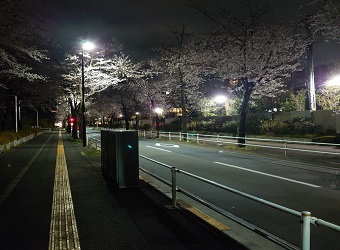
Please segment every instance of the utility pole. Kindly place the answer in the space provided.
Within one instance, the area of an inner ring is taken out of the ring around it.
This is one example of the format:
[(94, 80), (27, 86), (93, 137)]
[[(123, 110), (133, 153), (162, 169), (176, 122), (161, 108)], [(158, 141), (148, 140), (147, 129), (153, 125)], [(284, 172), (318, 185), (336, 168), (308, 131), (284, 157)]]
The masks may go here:
[(314, 71), (314, 67), (313, 52), (314, 46), (313, 42), (307, 46), (307, 56), (308, 64), (309, 78), (307, 86), (307, 97), (308, 95), (306, 109), (309, 110), (315, 111), (316, 109), (316, 99), (315, 90)]
[(14, 97), (15, 97), (15, 130), (17, 134), (18, 131), (18, 102), (16, 94)]
[(306, 92), (307, 90), (306, 110), (316, 111), (316, 98), (315, 91), (314, 70), (314, 60), (313, 55), (314, 51), (314, 35), (311, 29), (312, 29), (310, 25), (309, 17), (308, 15), (305, 26), (307, 34), (307, 38), (310, 42), (310, 43), (307, 47), (307, 57), (308, 77), (307, 87)]

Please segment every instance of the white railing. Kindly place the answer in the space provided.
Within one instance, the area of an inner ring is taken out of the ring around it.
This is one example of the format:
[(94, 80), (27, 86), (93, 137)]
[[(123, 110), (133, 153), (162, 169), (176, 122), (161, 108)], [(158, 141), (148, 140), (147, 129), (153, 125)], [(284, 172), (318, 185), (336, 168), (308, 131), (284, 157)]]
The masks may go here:
[(310, 226), (312, 224), (316, 226), (322, 226), (335, 231), (340, 232), (340, 226), (334, 224), (315, 217), (312, 217), (310, 211), (297, 211), (277, 204), (257, 197), (237, 190), (202, 177), (165, 164), (141, 155), (140, 157), (149, 161), (160, 165), (171, 170), (171, 182), (168, 181), (156, 175), (141, 167), (139, 169), (171, 187), (172, 193), (172, 207), (177, 207), (176, 199), (177, 192), (182, 193), (206, 206), (224, 216), (225, 216), (263, 236), (277, 244), (287, 249), (299, 249), (291, 243), (289, 243), (282, 239), (269, 233), (262, 229), (231, 215), (226, 211), (200, 198), (181, 188), (177, 184), (177, 173), (180, 173), (222, 189), (233, 193), (283, 212), (300, 218), (301, 228), (301, 250), (310, 250), (310, 243), (311, 239)]
[[(210, 135), (194, 133), (170, 132), (159, 132), (159, 138), (182, 141), (201, 143), (212, 143), (222, 145), (237, 145), (242, 144), (237, 141), (244, 138), (246, 146), (283, 150), (285, 155), (287, 155), (289, 151), (296, 151), (314, 153), (334, 155), (340, 155), (340, 144), (328, 143), (321, 143), (304, 141), (292, 140), (268, 139), (264, 138), (242, 137), (230, 136), (214, 135)], [(139, 131), (139, 136), (142, 137), (157, 138), (157, 131)]]
[(101, 141), (102, 140), (91, 137), (88, 137), (87, 140), (87, 145), (91, 146), (90, 147), (95, 149), (96, 150), (101, 150)]

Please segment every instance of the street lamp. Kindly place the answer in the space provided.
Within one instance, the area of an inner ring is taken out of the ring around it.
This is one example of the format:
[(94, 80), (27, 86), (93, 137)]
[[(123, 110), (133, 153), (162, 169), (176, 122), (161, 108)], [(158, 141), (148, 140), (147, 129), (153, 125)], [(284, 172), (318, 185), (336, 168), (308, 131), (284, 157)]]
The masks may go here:
[(83, 143), (83, 147), (86, 147), (86, 125), (85, 108), (85, 92), (84, 67), (84, 50), (88, 50), (87, 51), (91, 50), (96, 46), (92, 43), (87, 41), (84, 41), (82, 45), (81, 64), (82, 62), (82, 133), (83, 139), (82, 137)]
[(222, 104), (226, 102), (227, 98), (228, 97), (221, 95), (219, 95), (214, 98), (214, 99), (217, 103)]
[[(228, 98), (226, 96), (222, 95), (216, 95), (214, 99), (216, 103), (220, 104), (224, 104), (225, 108), (225, 112), (227, 116), (228, 114), (228, 107), (229, 109), (228, 105), (229, 106), (227, 102), (228, 100)], [(222, 114), (222, 109), (221, 111), (221, 116)]]
[(163, 113), (163, 109), (161, 108), (155, 108), (154, 112), (155, 110), (156, 115), (155, 120), (156, 118), (156, 124), (157, 138), (159, 138), (159, 115)]
[(336, 76), (326, 82), (326, 85), (329, 86), (340, 86), (340, 75), (339, 75), (337, 76)]
[(136, 117), (136, 124), (135, 129), (138, 130), (139, 130), (139, 117), (140, 113), (138, 112), (135, 113)]
[(155, 108), (155, 112), (158, 114), (161, 114), (163, 111), (163, 109), (161, 108)]

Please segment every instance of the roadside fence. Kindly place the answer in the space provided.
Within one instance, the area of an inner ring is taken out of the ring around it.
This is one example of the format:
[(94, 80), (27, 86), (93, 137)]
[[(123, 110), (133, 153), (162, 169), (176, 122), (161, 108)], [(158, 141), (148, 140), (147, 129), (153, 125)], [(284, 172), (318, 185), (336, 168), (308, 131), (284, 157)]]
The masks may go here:
[(87, 145), (91, 146), (90, 147), (95, 149), (96, 150), (101, 150), (101, 141), (102, 140), (91, 137), (87, 137)]
[[(289, 151), (296, 151), (314, 153), (323, 154), (336, 155), (340, 156), (340, 144), (328, 143), (320, 143), (314, 142), (293, 140), (269, 139), (265, 138), (243, 137), (232, 136), (212, 135), (193, 133), (171, 132), (159, 132), (159, 138), (163, 139), (172, 140), (192, 142), (201, 143), (212, 143), (220, 145), (237, 145), (242, 144), (237, 141), (240, 139), (245, 139), (245, 146), (249, 146), (256, 147), (274, 149), (281, 150), (285, 153), (283, 154), (287, 156)], [(139, 136), (147, 138), (157, 138), (157, 131), (139, 131)]]

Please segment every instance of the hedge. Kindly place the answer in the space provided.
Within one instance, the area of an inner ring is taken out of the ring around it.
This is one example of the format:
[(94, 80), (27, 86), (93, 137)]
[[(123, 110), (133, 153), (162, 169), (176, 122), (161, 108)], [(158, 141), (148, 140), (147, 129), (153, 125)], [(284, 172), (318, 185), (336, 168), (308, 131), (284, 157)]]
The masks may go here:
[(17, 133), (13, 131), (8, 131), (0, 132), (0, 145), (4, 145), (19, 139), (33, 134), (37, 134), (43, 130), (35, 128), (29, 128), (31, 129), (26, 129), (18, 131)]

